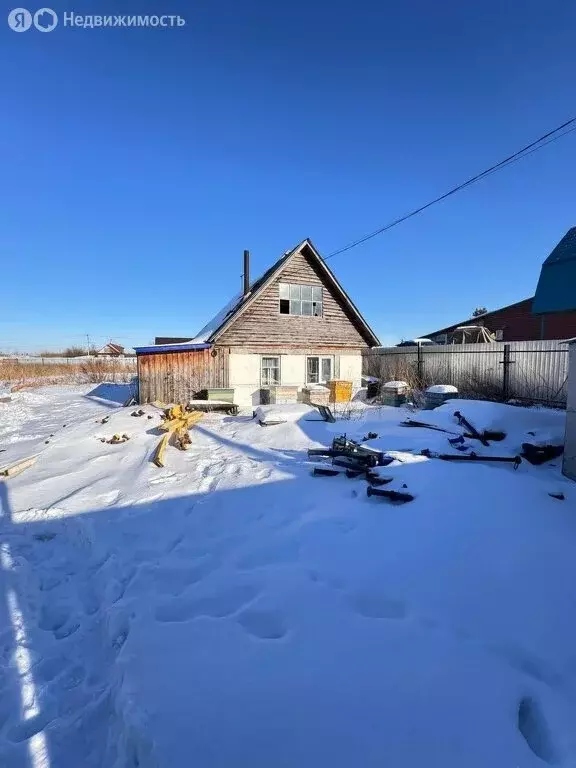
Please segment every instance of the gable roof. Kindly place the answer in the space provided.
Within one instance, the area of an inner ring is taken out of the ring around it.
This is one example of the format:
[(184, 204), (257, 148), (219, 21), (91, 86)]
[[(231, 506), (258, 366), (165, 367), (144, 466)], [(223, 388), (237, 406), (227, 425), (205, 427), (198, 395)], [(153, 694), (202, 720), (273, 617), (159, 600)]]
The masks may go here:
[(98, 350), (98, 354), (105, 354), (105, 350), (109, 349), (112, 354), (123, 354), (124, 350), (124, 347), (116, 343), (110, 341), (110, 342), (106, 343), (102, 348)]
[(566, 233), (547, 258), (542, 267), (533, 304), (533, 312), (539, 314), (543, 313), (576, 310), (576, 227), (573, 227)]
[(191, 341), (191, 343), (214, 343), (232, 324), (240, 315), (250, 307), (294, 257), (304, 251), (309, 258), (318, 266), (326, 282), (340, 298), (351, 316), (356, 320), (360, 332), (370, 346), (380, 346), (380, 341), (361, 314), (308, 237), (290, 251), (288, 251), (279, 259), (251, 285), (249, 293), (245, 296), (238, 294), (207, 323)]

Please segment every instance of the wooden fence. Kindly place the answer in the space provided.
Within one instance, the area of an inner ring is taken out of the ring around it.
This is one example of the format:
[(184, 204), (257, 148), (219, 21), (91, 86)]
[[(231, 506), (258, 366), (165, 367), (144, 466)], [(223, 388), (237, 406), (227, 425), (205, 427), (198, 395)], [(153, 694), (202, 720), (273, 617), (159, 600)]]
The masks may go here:
[(427, 386), (431, 384), (453, 384), (463, 396), (497, 399), (516, 399), (560, 406), (565, 405), (567, 396), (568, 345), (561, 340), (539, 341), (481, 344), (469, 344), (408, 347), (374, 348), (363, 351), (363, 374), (378, 377), (382, 382), (401, 379), (415, 386)]

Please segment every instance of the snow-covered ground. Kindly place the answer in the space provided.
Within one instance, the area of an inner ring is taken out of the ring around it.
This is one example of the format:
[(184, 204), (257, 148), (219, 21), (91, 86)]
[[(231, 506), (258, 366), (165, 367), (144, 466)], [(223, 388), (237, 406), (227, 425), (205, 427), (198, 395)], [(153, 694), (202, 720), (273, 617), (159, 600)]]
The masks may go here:
[[(157, 440), (158, 411), (149, 405), (139, 419), (120, 406), (128, 390), (111, 386), (96, 389), (52, 388), (14, 394), (12, 403), (0, 404), (0, 466), (38, 452), (36, 465), (0, 485), (0, 557), (3, 598), (0, 602), (0, 766), (8, 768), (248, 767), (253, 768), (381, 767), (504, 768), (576, 764), (576, 487), (560, 475), (560, 459), (542, 467), (451, 463), (416, 455), (422, 448), (454, 453), (444, 433), (398, 426), (407, 415), (457, 431), (453, 403), (417, 415), (395, 408), (363, 409), (361, 418), (325, 425), (313, 410), (281, 425), (262, 427), (247, 414), (236, 417), (208, 414), (192, 431), (189, 452), (168, 448), (164, 470), (149, 462)], [(395, 479), (387, 488), (407, 487), (416, 499), (401, 507), (367, 496), (364, 479), (313, 478), (305, 450), (325, 444), (344, 431), (351, 437), (379, 434), (370, 444), (396, 453), (397, 461), (379, 472)], [(523, 441), (562, 436), (563, 413), (459, 400), (457, 406), (476, 427), (506, 430), (507, 440), (485, 448), (475, 443), (477, 453), (515, 455)], [(116, 433), (129, 433), (130, 441), (114, 446), (100, 440)], [(548, 496), (562, 490), (564, 502)]]

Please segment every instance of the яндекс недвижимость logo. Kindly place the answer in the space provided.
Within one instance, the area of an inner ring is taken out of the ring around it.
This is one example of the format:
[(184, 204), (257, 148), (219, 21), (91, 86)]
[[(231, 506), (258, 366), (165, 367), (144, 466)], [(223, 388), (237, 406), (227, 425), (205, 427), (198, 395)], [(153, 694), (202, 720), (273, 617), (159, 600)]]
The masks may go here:
[(62, 28), (69, 27), (75, 29), (140, 28), (153, 29), (186, 28), (186, 19), (178, 14), (165, 13), (157, 14), (80, 14), (73, 11), (60, 11), (60, 19), (57, 13), (51, 8), (41, 8), (34, 13), (24, 8), (17, 8), (10, 11), (8, 15), (8, 25), (14, 32), (25, 32), (33, 27), (39, 32), (51, 32), (57, 27), (60, 21)]
[(28, 10), (24, 8), (15, 8), (8, 15), (8, 24), (11, 29), (16, 32), (24, 32), (30, 29), (33, 25), (38, 31), (45, 32), (50, 32), (58, 25), (58, 17), (55, 11), (49, 8), (42, 8), (38, 10), (33, 14)]

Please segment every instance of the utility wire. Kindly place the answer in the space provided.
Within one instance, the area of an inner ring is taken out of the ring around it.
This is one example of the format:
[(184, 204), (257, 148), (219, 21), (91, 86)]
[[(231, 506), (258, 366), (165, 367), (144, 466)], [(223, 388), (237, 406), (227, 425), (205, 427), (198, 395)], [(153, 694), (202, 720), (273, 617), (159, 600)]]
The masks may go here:
[[(572, 132), (576, 130), (576, 116), (562, 124), (496, 164), (476, 175), (422, 206), (378, 229), (329, 254), (324, 260), (328, 259), (345, 252), (367, 241), (409, 219), (491, 174), (517, 161)], [(561, 133), (563, 129), (572, 125), (573, 127)]]

